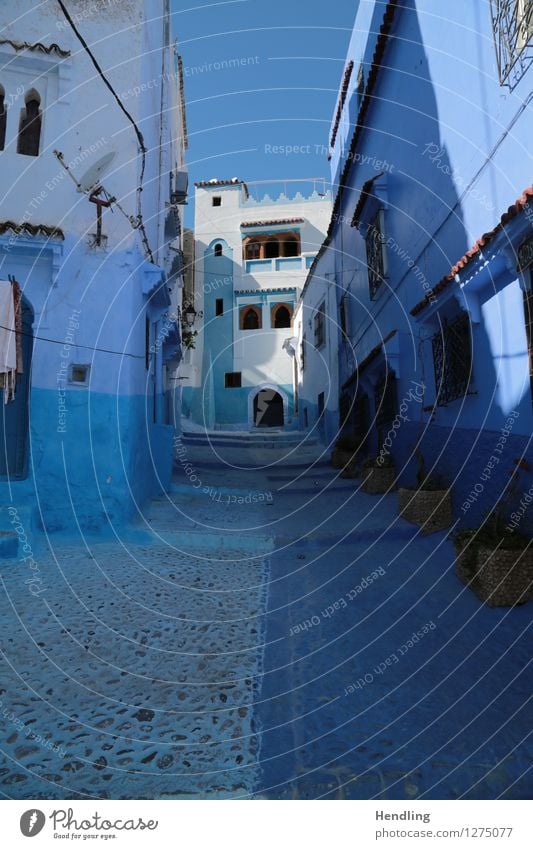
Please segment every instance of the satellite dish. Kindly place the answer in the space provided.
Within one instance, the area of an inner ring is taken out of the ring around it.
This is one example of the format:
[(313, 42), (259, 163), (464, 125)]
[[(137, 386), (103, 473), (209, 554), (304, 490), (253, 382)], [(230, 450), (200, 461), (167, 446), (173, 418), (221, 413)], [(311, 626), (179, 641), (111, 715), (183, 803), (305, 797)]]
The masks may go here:
[(108, 169), (111, 163), (114, 159), (116, 155), (116, 151), (110, 151), (105, 154), (87, 169), (78, 181), (78, 192), (88, 193), (98, 186), (103, 175)]

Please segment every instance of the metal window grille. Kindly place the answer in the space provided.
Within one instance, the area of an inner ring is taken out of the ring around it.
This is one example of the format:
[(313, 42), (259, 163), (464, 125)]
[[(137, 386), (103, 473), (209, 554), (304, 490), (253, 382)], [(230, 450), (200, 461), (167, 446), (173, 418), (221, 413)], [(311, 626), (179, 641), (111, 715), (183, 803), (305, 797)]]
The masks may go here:
[(533, 0), (491, 0), (491, 13), (500, 84), (508, 86), (512, 89), (518, 83), (529, 67), (533, 59)]
[(383, 210), (379, 210), (369, 227), (366, 237), (366, 251), (370, 297), (374, 298), (385, 277), (385, 254), (383, 219)]
[(300, 352), (301, 362), (301, 371), (303, 372), (305, 367), (306, 357), (306, 336), (304, 335), (302, 339)]
[(388, 371), (379, 379), (374, 389), (374, 397), (376, 416), (376, 426), (379, 428), (391, 422), (395, 417), (397, 413), (397, 398), (396, 377), (393, 372)]
[(452, 322), (444, 321), (442, 328), (432, 339), (434, 369), (437, 398), (437, 405), (444, 406), (467, 393), (471, 377), (472, 367), (472, 351), (471, 328), (468, 313), (463, 312)]
[(314, 318), (314, 343), (316, 348), (320, 348), (325, 342), (325, 303), (323, 302), (315, 313)]

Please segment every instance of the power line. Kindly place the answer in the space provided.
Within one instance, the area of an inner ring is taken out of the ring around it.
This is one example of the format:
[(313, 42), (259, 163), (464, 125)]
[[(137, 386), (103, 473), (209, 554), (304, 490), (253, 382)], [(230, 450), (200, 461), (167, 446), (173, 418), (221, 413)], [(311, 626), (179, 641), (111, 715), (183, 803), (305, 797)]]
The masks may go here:
[(65, 16), (73, 31), (87, 53), (102, 80), (113, 96), (119, 107), (133, 126), (140, 146), (141, 156), (141, 170), (139, 179), (140, 183), (137, 189), (137, 199), (139, 223), (138, 228), (140, 231), (143, 244), (151, 262), (154, 263), (154, 258), (150, 247), (142, 218), (141, 207), (141, 195), (143, 188), (147, 149), (145, 145), (143, 136), (130, 112), (125, 107), (111, 84), (108, 80), (86, 41), (77, 28), (62, 0), (57, 0)]
[[(28, 333), (23, 331), (18, 331), (3, 325), (0, 325), (0, 329), (24, 337), (53, 344), (62, 345), (71, 345), (71, 344), (63, 340), (49, 339), (49, 338), (37, 336), (32, 333)], [(144, 359), (145, 355), (132, 354), (127, 352), (115, 351), (108, 349), (93, 347), (76, 343), (72, 343), (72, 348), (73, 347), (80, 348), (94, 352), (98, 352), (139, 359)]]

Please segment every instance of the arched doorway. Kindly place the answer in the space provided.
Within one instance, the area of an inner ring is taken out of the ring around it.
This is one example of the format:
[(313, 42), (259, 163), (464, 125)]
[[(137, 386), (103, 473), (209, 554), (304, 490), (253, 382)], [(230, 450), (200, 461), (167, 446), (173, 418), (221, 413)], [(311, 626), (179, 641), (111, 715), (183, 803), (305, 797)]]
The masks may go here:
[(22, 297), (21, 307), (22, 313), (22, 351), (23, 373), (17, 375), (16, 382), (15, 399), (4, 405), (3, 392), (0, 389), (0, 475), (12, 479), (21, 479), (27, 476), (28, 437), (29, 425), (29, 405), (32, 339), (33, 312), (27, 301)]
[(254, 397), (253, 407), (254, 425), (257, 427), (284, 427), (284, 409), (282, 396), (276, 391), (272, 389), (262, 389)]

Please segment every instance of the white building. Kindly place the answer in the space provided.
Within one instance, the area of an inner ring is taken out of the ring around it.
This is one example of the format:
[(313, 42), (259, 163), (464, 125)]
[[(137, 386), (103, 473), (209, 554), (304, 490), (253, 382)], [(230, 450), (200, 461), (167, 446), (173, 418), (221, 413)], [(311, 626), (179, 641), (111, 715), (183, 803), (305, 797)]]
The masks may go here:
[(309, 269), (323, 239), (331, 213), (331, 200), (321, 180), (305, 181), (305, 194), (297, 190), (297, 180), (274, 198), (267, 194), (254, 198), (252, 191), (261, 191), (258, 184), (247, 184), (236, 178), (229, 180), (212, 180), (196, 184), (195, 229), (196, 258), (194, 311), (204, 321), (195, 325), (194, 348), (186, 356), (181, 370), (184, 413), (207, 428), (236, 429), (259, 427), (297, 427), (297, 399), (293, 387), (298, 385), (298, 360), (294, 355), (294, 310)]
[(1, 406), (0, 487), (2, 498), (29, 511), (29, 522), (38, 521), (50, 530), (128, 520), (145, 499), (169, 484), (172, 464), (173, 421), (168, 382), (177, 367), (180, 345), (177, 319), (181, 281), (179, 202), (184, 202), (186, 130), (180, 65), (171, 36), (169, 0), (126, 0), (97, 3), (73, 0), (36, 5), (30, 0), (17, 0), (16, 9), (7, 3), (0, 14), (0, 186), (2, 209), (0, 216), (0, 279), (16, 279), (22, 292), (23, 372), (18, 375), (15, 401)]

